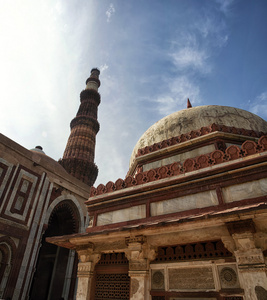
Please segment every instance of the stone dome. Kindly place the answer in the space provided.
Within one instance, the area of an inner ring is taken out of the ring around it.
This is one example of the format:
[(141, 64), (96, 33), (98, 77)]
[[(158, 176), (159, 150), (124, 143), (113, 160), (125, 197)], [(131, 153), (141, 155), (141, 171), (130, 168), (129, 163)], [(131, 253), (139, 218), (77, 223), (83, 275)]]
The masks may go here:
[(218, 125), (222, 125), (261, 132), (267, 132), (267, 122), (258, 116), (250, 112), (240, 109), (232, 107), (212, 105), (195, 107), (194, 107), (175, 112), (165, 117), (154, 124), (143, 134), (135, 146), (132, 153), (130, 161), (130, 165), (132, 164), (139, 149), (146, 147), (170, 138), (191, 132), (193, 130), (197, 130), (203, 127), (208, 126), (214, 123)]

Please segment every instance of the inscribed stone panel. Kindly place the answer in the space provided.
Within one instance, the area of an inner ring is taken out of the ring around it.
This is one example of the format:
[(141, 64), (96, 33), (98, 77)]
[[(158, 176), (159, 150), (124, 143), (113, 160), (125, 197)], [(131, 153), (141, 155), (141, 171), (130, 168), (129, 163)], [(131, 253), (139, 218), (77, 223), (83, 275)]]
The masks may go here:
[(193, 268), (188, 268), (170, 269), (168, 270), (169, 280), (169, 289), (172, 290), (210, 290), (215, 289), (215, 285), (213, 276), (212, 267), (195, 267)]

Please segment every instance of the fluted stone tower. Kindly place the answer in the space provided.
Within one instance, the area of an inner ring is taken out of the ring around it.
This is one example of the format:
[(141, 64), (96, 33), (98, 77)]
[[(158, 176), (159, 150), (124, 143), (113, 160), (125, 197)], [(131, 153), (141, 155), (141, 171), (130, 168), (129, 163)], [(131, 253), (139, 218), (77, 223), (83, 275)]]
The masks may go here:
[(66, 170), (69, 173), (78, 179), (91, 186), (94, 184), (98, 174), (98, 169), (94, 162), (95, 150), (95, 145), (96, 135), (99, 130), (99, 124), (97, 120), (97, 110), (100, 103), (100, 94), (97, 92), (100, 85), (99, 75), (100, 71), (95, 68), (91, 70), (91, 74), (86, 83), (86, 88), (81, 92), (80, 97), (81, 104), (75, 118), (70, 122), (71, 131), (63, 157), (59, 162)]

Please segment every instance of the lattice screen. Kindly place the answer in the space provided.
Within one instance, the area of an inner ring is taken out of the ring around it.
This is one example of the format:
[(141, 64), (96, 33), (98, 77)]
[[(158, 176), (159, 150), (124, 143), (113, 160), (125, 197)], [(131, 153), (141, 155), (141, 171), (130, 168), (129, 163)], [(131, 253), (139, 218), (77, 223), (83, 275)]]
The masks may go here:
[(96, 281), (95, 300), (106, 300), (110, 299), (117, 300), (129, 300), (130, 281), (130, 277), (126, 274), (96, 274)]

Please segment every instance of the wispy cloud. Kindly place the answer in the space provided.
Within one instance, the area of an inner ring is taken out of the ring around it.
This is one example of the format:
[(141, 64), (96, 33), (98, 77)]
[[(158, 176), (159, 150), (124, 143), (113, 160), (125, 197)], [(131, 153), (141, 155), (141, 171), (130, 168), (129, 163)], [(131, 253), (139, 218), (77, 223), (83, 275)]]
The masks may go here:
[(267, 119), (267, 91), (264, 91), (253, 100), (249, 101), (249, 110), (255, 114), (259, 115), (260, 116), (265, 119)]
[(220, 5), (220, 9), (223, 13), (227, 14), (229, 11), (231, 6), (234, 1), (235, 0), (216, 0), (216, 2)]
[(100, 66), (100, 71), (101, 73), (108, 69), (110, 67), (106, 64), (104, 64)]
[(176, 66), (177, 67), (181, 69), (187, 69), (191, 68), (195, 70), (199, 70), (201, 72), (206, 73), (210, 71), (210, 68), (207, 63), (208, 56), (206, 52), (204, 50), (200, 50), (200, 51), (192, 47), (187, 47), (179, 49), (177, 52), (171, 54), (172, 58), (173, 58), (173, 62)]
[(113, 16), (115, 12), (115, 8), (113, 4), (111, 3), (107, 11), (106, 10), (107, 22), (110, 22), (111, 21), (111, 17)]
[(185, 76), (180, 76), (170, 82), (169, 87), (169, 93), (158, 97), (156, 101), (158, 105), (157, 108), (162, 116), (165, 116), (169, 114), (178, 110), (186, 108), (187, 98), (191, 99), (192, 103), (196, 103), (201, 101), (200, 96), (200, 91), (199, 86), (187, 77)]

